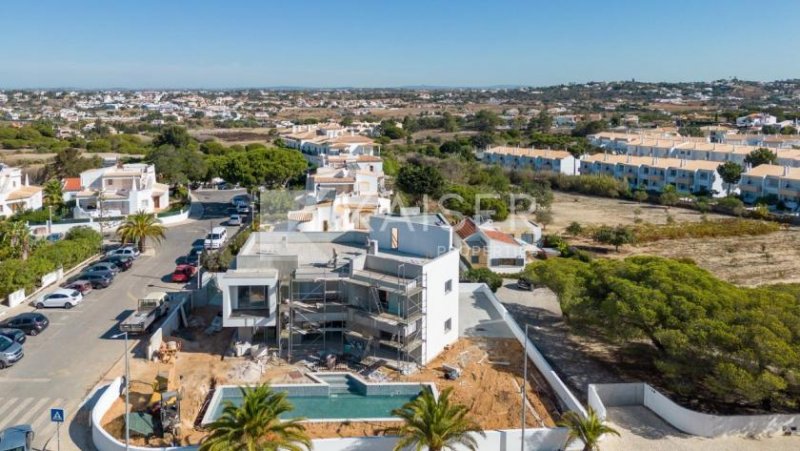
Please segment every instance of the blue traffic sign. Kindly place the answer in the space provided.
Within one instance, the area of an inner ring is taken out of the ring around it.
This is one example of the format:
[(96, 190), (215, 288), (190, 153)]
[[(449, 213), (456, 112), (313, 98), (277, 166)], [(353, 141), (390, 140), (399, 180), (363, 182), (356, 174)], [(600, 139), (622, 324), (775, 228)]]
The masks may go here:
[(51, 408), (50, 410), (50, 414), (51, 422), (61, 423), (64, 422), (64, 410), (60, 408)]

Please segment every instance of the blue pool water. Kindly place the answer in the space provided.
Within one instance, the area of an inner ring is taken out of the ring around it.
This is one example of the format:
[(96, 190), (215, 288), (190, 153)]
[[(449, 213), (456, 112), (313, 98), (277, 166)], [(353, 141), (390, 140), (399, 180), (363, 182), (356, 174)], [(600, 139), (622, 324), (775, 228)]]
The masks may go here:
[[(273, 386), (273, 390), (288, 392), (288, 399), (295, 409), (280, 417), (285, 419), (303, 417), (309, 420), (348, 419), (375, 419), (392, 417), (391, 411), (416, 398), (423, 389), (425, 384), (412, 383), (394, 384), (368, 383), (344, 373), (316, 373), (312, 375), (322, 383), (313, 384), (279, 385)], [(242, 403), (241, 391), (236, 386), (224, 386), (218, 388), (211, 401), (203, 422), (205, 424), (219, 418), (227, 401), (238, 406)]]

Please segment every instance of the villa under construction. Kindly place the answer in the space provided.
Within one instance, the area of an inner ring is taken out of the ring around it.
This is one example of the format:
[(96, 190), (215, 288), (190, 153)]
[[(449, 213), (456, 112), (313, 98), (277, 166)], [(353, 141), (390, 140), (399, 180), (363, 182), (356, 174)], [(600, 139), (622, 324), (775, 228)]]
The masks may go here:
[(294, 361), (315, 353), (334, 353), (359, 361), (367, 357), (376, 357), (398, 367), (426, 364), (458, 338), (458, 278), (459, 254), (452, 244), (452, 228), (441, 215), (414, 214), (405, 216), (377, 215), (370, 218), (370, 231), (326, 232), (255, 232), (239, 252), (234, 267), (218, 278), (223, 297), (223, 327), (236, 327), (240, 340), (253, 340), (260, 336), (272, 341), (288, 359)]

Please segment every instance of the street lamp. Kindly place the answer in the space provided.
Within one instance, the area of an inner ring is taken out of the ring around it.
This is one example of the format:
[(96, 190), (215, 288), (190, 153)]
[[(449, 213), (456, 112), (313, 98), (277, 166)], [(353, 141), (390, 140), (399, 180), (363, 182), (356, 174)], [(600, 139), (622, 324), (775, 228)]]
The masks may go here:
[(129, 395), (130, 379), (128, 353), (129, 355), (128, 340), (128, 332), (123, 332), (110, 337), (116, 339), (124, 336), (124, 342), (125, 350), (124, 354), (125, 360), (125, 449), (129, 450), (130, 435), (129, 420), (130, 405), (129, 400)]

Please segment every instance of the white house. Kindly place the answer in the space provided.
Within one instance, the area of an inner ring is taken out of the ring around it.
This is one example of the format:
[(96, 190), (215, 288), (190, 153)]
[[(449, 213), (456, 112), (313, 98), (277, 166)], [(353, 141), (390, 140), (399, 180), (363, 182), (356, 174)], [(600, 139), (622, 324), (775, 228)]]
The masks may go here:
[(358, 135), (336, 124), (336, 126), (311, 127), (299, 130), (297, 126), (293, 127), (293, 132), (281, 136), (285, 146), (299, 150), (303, 153), (310, 162), (319, 166), (323, 166), (325, 156), (338, 156), (379, 155), (379, 146), (369, 137)]
[(774, 125), (778, 122), (776, 117), (766, 113), (753, 113), (748, 115), (736, 118), (736, 123), (737, 127), (758, 127), (758, 128), (769, 125)]
[(278, 330), (288, 331), (287, 349), (290, 360), (318, 350), (343, 352), (357, 358), (374, 357), (383, 359), (397, 367), (427, 364), (458, 337), (458, 315), (459, 253), (452, 245), (452, 227), (440, 215), (376, 215), (370, 217), (370, 232), (353, 231), (332, 233), (262, 232), (253, 233), (240, 251), (233, 266), (218, 278), (223, 300), (223, 327), (236, 328), (239, 340), (248, 341), (256, 331), (263, 331), (274, 341)]
[(80, 191), (71, 195), (76, 200), (75, 217), (99, 217), (101, 209), (103, 217), (123, 216), (140, 211), (154, 213), (169, 208), (169, 186), (156, 182), (156, 174), (154, 165), (137, 163), (133, 164), (118, 164), (114, 166), (88, 170), (80, 173)]
[(543, 171), (559, 173), (570, 175), (575, 175), (579, 174), (580, 167), (579, 160), (567, 151), (559, 150), (528, 148), (520, 148), (499, 146), (488, 149), (483, 152), (483, 161), (490, 164), (498, 164), (517, 169), (529, 168), (535, 171)]
[(471, 266), (477, 268), (488, 268), (496, 272), (505, 273), (515, 273), (521, 271), (527, 262), (527, 252), (532, 246), (525, 242), (517, 239), (513, 236), (495, 229), (489, 224), (479, 224), (471, 218), (464, 218), (455, 228), (454, 242), (460, 253)]
[(0, 216), (8, 217), (20, 211), (41, 209), (43, 204), (43, 191), (42, 187), (30, 185), (27, 176), (23, 179), (22, 170), (0, 163)]

